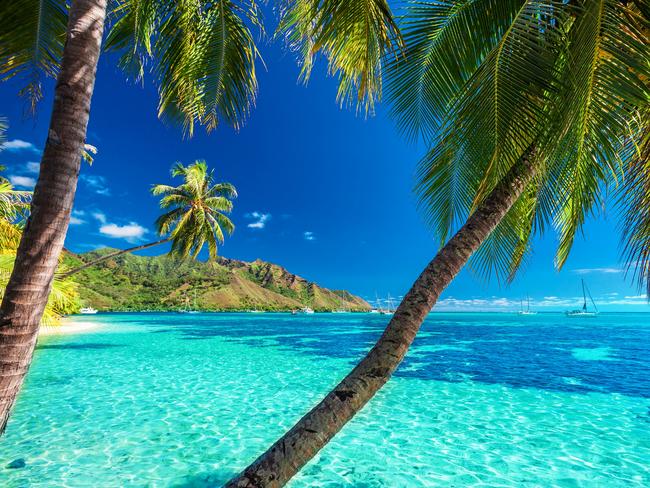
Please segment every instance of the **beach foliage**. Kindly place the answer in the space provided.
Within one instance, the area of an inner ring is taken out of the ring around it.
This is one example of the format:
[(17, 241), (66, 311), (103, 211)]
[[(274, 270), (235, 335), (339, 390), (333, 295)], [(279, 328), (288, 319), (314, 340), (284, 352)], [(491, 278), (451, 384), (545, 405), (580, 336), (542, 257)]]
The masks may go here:
[[(27, 216), (31, 192), (14, 190), (11, 184), (4, 178), (0, 176), (0, 301), (4, 295), (4, 291), (12, 271), (17, 249), (19, 244), (25, 217)], [(61, 279), (55, 278), (41, 322), (44, 325), (57, 325), (62, 315), (78, 311), (80, 305), (77, 285), (72, 279)]]

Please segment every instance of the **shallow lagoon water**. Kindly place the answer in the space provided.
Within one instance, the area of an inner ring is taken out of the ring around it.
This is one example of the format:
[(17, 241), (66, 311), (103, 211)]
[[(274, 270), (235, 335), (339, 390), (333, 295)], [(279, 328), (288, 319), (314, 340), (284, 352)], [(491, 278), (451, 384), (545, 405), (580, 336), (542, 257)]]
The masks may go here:
[[(0, 487), (100, 486), (199, 487), (218, 486), (249, 463), (340, 380), (380, 334), (388, 319), (370, 314), (316, 314), (308, 317), (277, 314), (103, 314), (77, 319), (104, 324), (90, 333), (40, 338), (33, 365), (5, 435), (0, 441)], [(597, 487), (650, 486), (650, 322), (644, 314), (604, 314), (595, 319), (570, 319), (558, 314), (523, 316), (500, 314), (431, 314), (402, 367), (374, 400), (290, 483), (289, 487), (387, 487), (474, 486), (493, 487), (526, 486)], [(5, 465), (23, 458), (23, 468), (9, 469)]]

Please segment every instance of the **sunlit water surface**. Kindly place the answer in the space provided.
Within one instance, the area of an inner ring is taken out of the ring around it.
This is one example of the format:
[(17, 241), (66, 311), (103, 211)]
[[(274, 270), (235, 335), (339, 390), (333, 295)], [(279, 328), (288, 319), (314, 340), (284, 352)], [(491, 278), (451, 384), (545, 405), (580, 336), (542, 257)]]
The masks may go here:
[[(0, 487), (120, 487), (124, 486), (187, 487), (218, 486), (248, 464), (338, 382), (380, 334), (387, 318), (368, 314), (332, 314), (293, 316), (285, 314), (109, 314), (75, 319), (105, 324), (89, 333), (40, 339), (30, 373), (5, 436), (0, 441)], [(568, 319), (561, 315), (435, 314), (428, 319), (403, 365), (376, 398), (291, 482), (290, 487), (378, 487), (481, 486), (485, 487), (528, 486), (594, 487), (650, 486), (650, 320), (643, 314), (602, 315), (595, 319)]]

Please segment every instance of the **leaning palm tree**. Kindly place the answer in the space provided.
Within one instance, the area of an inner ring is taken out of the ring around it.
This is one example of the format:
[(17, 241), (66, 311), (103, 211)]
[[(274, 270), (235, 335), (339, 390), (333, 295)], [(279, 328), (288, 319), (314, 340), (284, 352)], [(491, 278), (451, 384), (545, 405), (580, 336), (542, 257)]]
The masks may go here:
[(172, 177), (183, 177), (183, 182), (180, 186), (156, 185), (152, 188), (153, 195), (162, 195), (160, 207), (169, 211), (157, 218), (156, 227), (161, 239), (152, 242), (113, 252), (62, 273), (58, 277), (65, 278), (110, 259), (126, 254), (171, 242), (170, 255), (182, 258), (191, 257), (195, 259), (207, 243), (210, 259), (216, 259), (218, 246), (224, 242), (224, 233), (231, 235), (234, 231), (234, 223), (225, 215), (232, 211), (233, 206), (232, 199), (238, 196), (235, 187), (229, 183), (214, 183), (213, 171), (208, 171), (206, 161), (197, 161), (187, 166), (177, 163), (171, 171)]
[[(644, 131), (647, 135), (650, 71), (646, 43), (648, 16), (643, 3), (597, 0), (580, 2), (517, 0), (466, 0), (414, 2), (404, 21), (405, 57), (392, 63), (390, 97), (400, 126), (411, 135), (423, 134), (431, 149), (420, 165), (416, 190), (426, 218), (440, 237), (442, 248), (413, 284), (376, 345), (332, 391), (263, 454), (226, 486), (233, 487), (281, 487), (306, 463), (383, 387), (405, 356), (422, 323), (444, 289), (468, 262), (481, 274), (511, 280), (528, 253), (532, 237), (552, 225), (557, 229), (559, 240), (556, 263), (559, 268), (566, 261), (574, 239), (587, 214), (597, 208), (605, 188), (635, 168), (647, 166), (637, 148)], [(630, 217), (636, 224), (632, 252), (648, 241), (647, 212)], [(630, 184), (644, 192), (638, 201), (647, 206), (647, 177), (641, 176)], [(647, 267), (648, 253), (644, 250), (641, 257)]]
[[(28, 211), (31, 192), (14, 190), (10, 182), (0, 175), (0, 300), (3, 295), (14, 264), (16, 253), (24, 226), (24, 219)], [(57, 325), (62, 315), (75, 312), (79, 309), (79, 303), (76, 283), (69, 279), (55, 279), (40, 325)], [(0, 130), (0, 143), (2, 134)]]
[[(63, 0), (18, 0), (0, 3), (0, 72), (4, 80), (19, 75), (26, 83), (22, 92), (34, 105), (42, 97), (41, 81), (44, 76), (57, 77), (51, 120), (33, 200), (29, 227), (24, 232), (14, 268), (0, 307), (0, 434), (4, 431), (11, 409), (31, 361), (40, 319), (45, 305), (69, 223), (85, 140), (96, 71), (107, 14), (107, 0), (72, 0), (68, 3)], [(256, 0), (116, 0), (108, 16), (110, 27), (105, 47), (121, 53), (120, 66), (136, 80), (142, 80), (149, 71), (160, 89), (159, 116), (181, 124), (190, 136), (196, 123), (211, 129), (223, 121), (238, 128), (252, 109), (257, 91), (255, 64), (258, 53), (249, 26), (262, 26)], [(394, 33), (396, 29), (386, 0), (372, 0), (367, 2), (324, 0), (283, 0), (280, 5), (281, 13), (304, 11), (317, 14), (320, 42), (303, 51), (309, 60), (317, 50), (324, 50), (331, 61), (331, 73), (340, 75), (340, 101), (355, 97), (358, 103), (377, 98), (381, 89), (381, 59), (390, 40), (384, 33)], [(304, 46), (314, 38), (301, 28), (294, 36), (295, 43)]]
[[(15, 263), (0, 306), (0, 433), (4, 432), (11, 408), (30, 364), (39, 325), (48, 297), (68, 227), (80, 169), (80, 160), (84, 147), (97, 66), (107, 15), (107, 0), (72, 0), (69, 4), (63, 0), (21, 0), (0, 3), (0, 73), (3, 79), (19, 77), (25, 81), (24, 93), (34, 105), (41, 97), (41, 79), (45, 76), (57, 76), (51, 119), (31, 207), (30, 222), (22, 236)], [(257, 53), (249, 25), (257, 23), (258, 10), (253, 1), (242, 6), (231, 0), (209, 2), (202, 0), (123, 0), (112, 3), (109, 21), (112, 27), (107, 39), (107, 47), (122, 52), (121, 65), (140, 78), (144, 75), (144, 65), (151, 67), (160, 92), (159, 116), (181, 122), (190, 135), (196, 122), (213, 129), (221, 120), (238, 127), (253, 105), (257, 87), (255, 64)]]

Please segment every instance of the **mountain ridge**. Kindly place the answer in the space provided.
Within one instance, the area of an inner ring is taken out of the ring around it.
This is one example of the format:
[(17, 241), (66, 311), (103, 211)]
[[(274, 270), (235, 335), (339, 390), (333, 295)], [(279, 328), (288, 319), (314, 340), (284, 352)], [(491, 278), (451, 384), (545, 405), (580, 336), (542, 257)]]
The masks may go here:
[[(317, 311), (328, 311), (340, 309), (352, 311), (368, 311), (371, 307), (365, 300), (345, 290), (331, 290), (292, 273), (282, 266), (259, 259), (249, 262), (220, 256), (214, 261), (179, 260), (166, 255), (144, 256), (125, 254), (107, 260), (73, 275), (78, 284), (82, 304), (104, 311), (180, 310), (187, 308), (205, 311), (236, 311), (245, 310), (286, 311), (309, 307)], [(70, 269), (115, 251), (111, 248), (103, 248), (98, 250), (79, 254), (66, 251), (63, 263)]]

